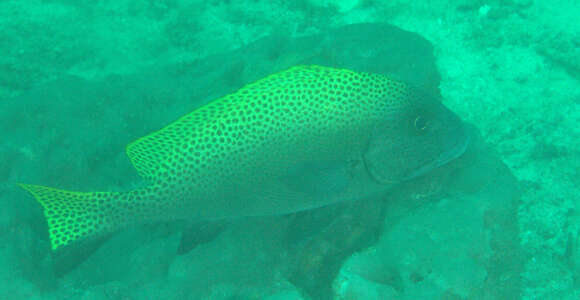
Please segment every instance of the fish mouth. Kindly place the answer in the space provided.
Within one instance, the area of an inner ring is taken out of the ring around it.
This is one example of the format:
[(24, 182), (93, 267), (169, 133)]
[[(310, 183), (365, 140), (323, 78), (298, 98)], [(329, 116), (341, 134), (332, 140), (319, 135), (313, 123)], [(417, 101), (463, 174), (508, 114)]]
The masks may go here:
[(463, 132), (463, 137), (449, 150), (441, 153), (436, 159), (429, 163), (415, 170), (408, 175), (402, 180), (409, 180), (422, 175), (433, 169), (440, 167), (461, 156), (465, 152), (469, 145), (471, 139), (470, 135), (464, 127)]
[(470, 143), (470, 139), (471, 139), (470, 135), (464, 130), (464, 136), (451, 150), (441, 153), (441, 154), (435, 162), (437, 163), (436, 167), (442, 166), (443, 165), (461, 156), (466, 150)]

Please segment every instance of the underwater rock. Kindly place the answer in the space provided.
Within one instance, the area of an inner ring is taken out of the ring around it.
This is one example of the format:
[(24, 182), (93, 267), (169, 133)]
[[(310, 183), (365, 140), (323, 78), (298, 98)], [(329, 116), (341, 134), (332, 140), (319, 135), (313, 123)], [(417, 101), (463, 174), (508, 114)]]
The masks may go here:
[(562, 32), (556, 34), (550, 33), (546, 34), (543, 37), (538, 39), (538, 44), (536, 48), (537, 52), (545, 57), (552, 62), (562, 67), (573, 76), (580, 79), (580, 34), (576, 33), (577, 34)]
[(113, 281), (108, 283), (100, 285), (93, 286), (86, 290), (79, 299), (84, 300), (111, 300), (115, 299), (120, 300), (130, 300), (135, 299), (130, 296), (130, 288), (121, 282)]
[(440, 78), (435, 63), (432, 46), (422, 37), (388, 24), (351, 24), (314, 35), (294, 38), (281, 34), (266, 37), (234, 51), (218, 54), (190, 63), (173, 64), (165, 67), (150, 69), (131, 75), (114, 75), (99, 81), (91, 81), (73, 76), (66, 76), (44, 84), (7, 101), (0, 101), (0, 119), (7, 121), (0, 123), (0, 135), (6, 137), (0, 144), (0, 148), (18, 149), (27, 154), (17, 156), (3, 169), (12, 170), (12, 179), (22, 182), (40, 182), (52, 186), (80, 186), (84, 177), (87, 189), (107, 189), (112, 186), (127, 188), (140, 184), (140, 180), (124, 153), (127, 143), (158, 129), (206, 102), (234, 91), (248, 83), (298, 64), (316, 64), (365, 72), (388, 74), (437, 95)]
[[(0, 124), (0, 133), (13, 143), (17, 149), (27, 149), (30, 155), (17, 156), (11, 169), (17, 181), (40, 182), (63, 187), (83, 186), (87, 189), (116, 187), (122, 189), (142, 184), (124, 156), (124, 144), (160, 127), (198, 106), (257, 79), (297, 64), (316, 64), (391, 75), (420, 88), (431, 94), (438, 95), (439, 75), (436, 68), (431, 45), (422, 37), (387, 24), (352, 24), (315, 35), (296, 38), (279, 35), (264, 38), (235, 51), (214, 55), (198, 61), (145, 70), (137, 74), (111, 77), (96, 82), (73, 77), (66, 77), (36, 88), (10, 101), (0, 102), (0, 117), (12, 121)], [(177, 236), (152, 238), (148, 238), (147, 228), (139, 228), (114, 236), (85, 263), (63, 281), (85, 281), (91, 284), (100, 284), (112, 279), (146, 287), (152, 287), (142, 275), (135, 283), (128, 272), (137, 272), (140, 266), (148, 263), (147, 254), (162, 262), (142, 272), (158, 279), (167, 270), (166, 279), (171, 290), (195, 298), (197, 290), (209, 294), (234, 283), (249, 282), (248, 286), (272, 287), (272, 280), (288, 280), (307, 297), (315, 295), (320, 299), (332, 297), (332, 284), (342, 265), (352, 254), (365, 248), (377, 241), (381, 231), (383, 207), (379, 201), (349, 204), (293, 216), (271, 217), (269, 221), (259, 218), (237, 222), (235, 234), (227, 229), (214, 240), (204, 244), (188, 241), (187, 253), (172, 260), (169, 245), (173, 244), (177, 253)], [(17, 117), (17, 112), (26, 112), (27, 118)], [(396, 219), (393, 215), (402, 210), (390, 211), (391, 220)], [(64, 169), (54, 169), (64, 162)], [(232, 291), (232, 295), (248, 291)]]
[(337, 275), (342, 265), (352, 254), (373, 244), (379, 239), (384, 215), (384, 206), (381, 199), (366, 199), (352, 203), (348, 203), (296, 214), (292, 219), (291, 224), (288, 228), (286, 240), (289, 250), (289, 259), (292, 263), (287, 275), (290, 282), (299, 287), (314, 299), (332, 299), (331, 283)]
[(349, 11), (355, 8), (360, 5), (363, 1), (359, 0), (342, 0), (338, 1), (326, 0), (310, 0), (310, 3), (316, 6), (329, 7), (333, 7), (337, 9), (339, 13), (344, 13)]
[(277, 293), (266, 298), (263, 300), (291, 300), (289, 299), (296, 300), (303, 300), (302, 296), (296, 291), (282, 291), (284, 292)]
[[(519, 299), (520, 285), (519, 273), (523, 268), (519, 243), (517, 212), (519, 193), (516, 180), (494, 152), (482, 142), (480, 137), (474, 132), (474, 139), (465, 155), (449, 165), (437, 170), (423, 179), (431, 188), (421, 193), (421, 182), (410, 183), (390, 197), (384, 224), (383, 235), (376, 245), (351, 257), (343, 266), (333, 286), (337, 299), (441, 299), (452, 296), (461, 299)], [(378, 297), (367, 298), (369, 291)], [(430, 199), (423, 196), (430, 194), (429, 190), (434, 191)], [(359, 288), (363, 284), (367, 289)]]

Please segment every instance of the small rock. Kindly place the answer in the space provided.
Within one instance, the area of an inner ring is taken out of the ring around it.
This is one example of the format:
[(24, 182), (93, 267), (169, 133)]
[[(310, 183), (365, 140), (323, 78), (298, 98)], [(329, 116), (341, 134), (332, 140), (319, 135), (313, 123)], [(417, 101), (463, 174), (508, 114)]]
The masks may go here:
[(289, 291), (285, 291), (277, 293), (266, 298), (265, 300), (286, 300), (290, 299), (297, 300), (303, 300), (302, 296), (295, 290), (291, 290)]
[(355, 8), (359, 5), (361, 1), (359, 0), (343, 0), (339, 1), (323, 0), (311, 0), (311, 2), (314, 6), (331, 7), (336, 7), (340, 13), (345, 13)]
[(523, 8), (531, 7), (530, 6), (534, 4), (532, 3), (535, 1), (531, 0), (512, 0), (510, 1), (513, 5)]
[(465, 11), (465, 12), (469, 11), (473, 11), (485, 5), (484, 1), (482, 0), (460, 0), (456, 2), (456, 6), (459, 11)]

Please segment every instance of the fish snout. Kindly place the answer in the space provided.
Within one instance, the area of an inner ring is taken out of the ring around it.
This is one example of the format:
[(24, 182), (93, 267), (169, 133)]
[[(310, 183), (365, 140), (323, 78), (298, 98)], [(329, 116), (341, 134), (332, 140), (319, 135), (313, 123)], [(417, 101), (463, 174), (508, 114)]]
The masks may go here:
[(430, 139), (433, 147), (425, 147), (436, 150), (428, 155), (432, 157), (414, 170), (408, 173), (404, 180), (408, 180), (422, 175), (433, 169), (440, 167), (461, 156), (466, 150), (471, 140), (470, 135), (465, 123), (454, 113), (443, 106), (439, 118), (435, 119), (430, 125), (433, 133)]

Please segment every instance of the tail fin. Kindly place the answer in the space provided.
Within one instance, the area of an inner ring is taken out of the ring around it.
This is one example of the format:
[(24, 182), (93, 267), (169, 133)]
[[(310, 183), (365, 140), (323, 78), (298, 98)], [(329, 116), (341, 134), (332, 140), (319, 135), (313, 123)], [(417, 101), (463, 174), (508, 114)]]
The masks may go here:
[(44, 208), (44, 214), (47, 220), (52, 250), (58, 250), (70, 244), (86, 238), (99, 236), (112, 230), (114, 225), (107, 221), (107, 214), (102, 210), (115, 197), (120, 193), (106, 192), (75, 192), (63, 190), (42, 186), (23, 184), (17, 184), (22, 188), (31, 193), (35, 198)]

